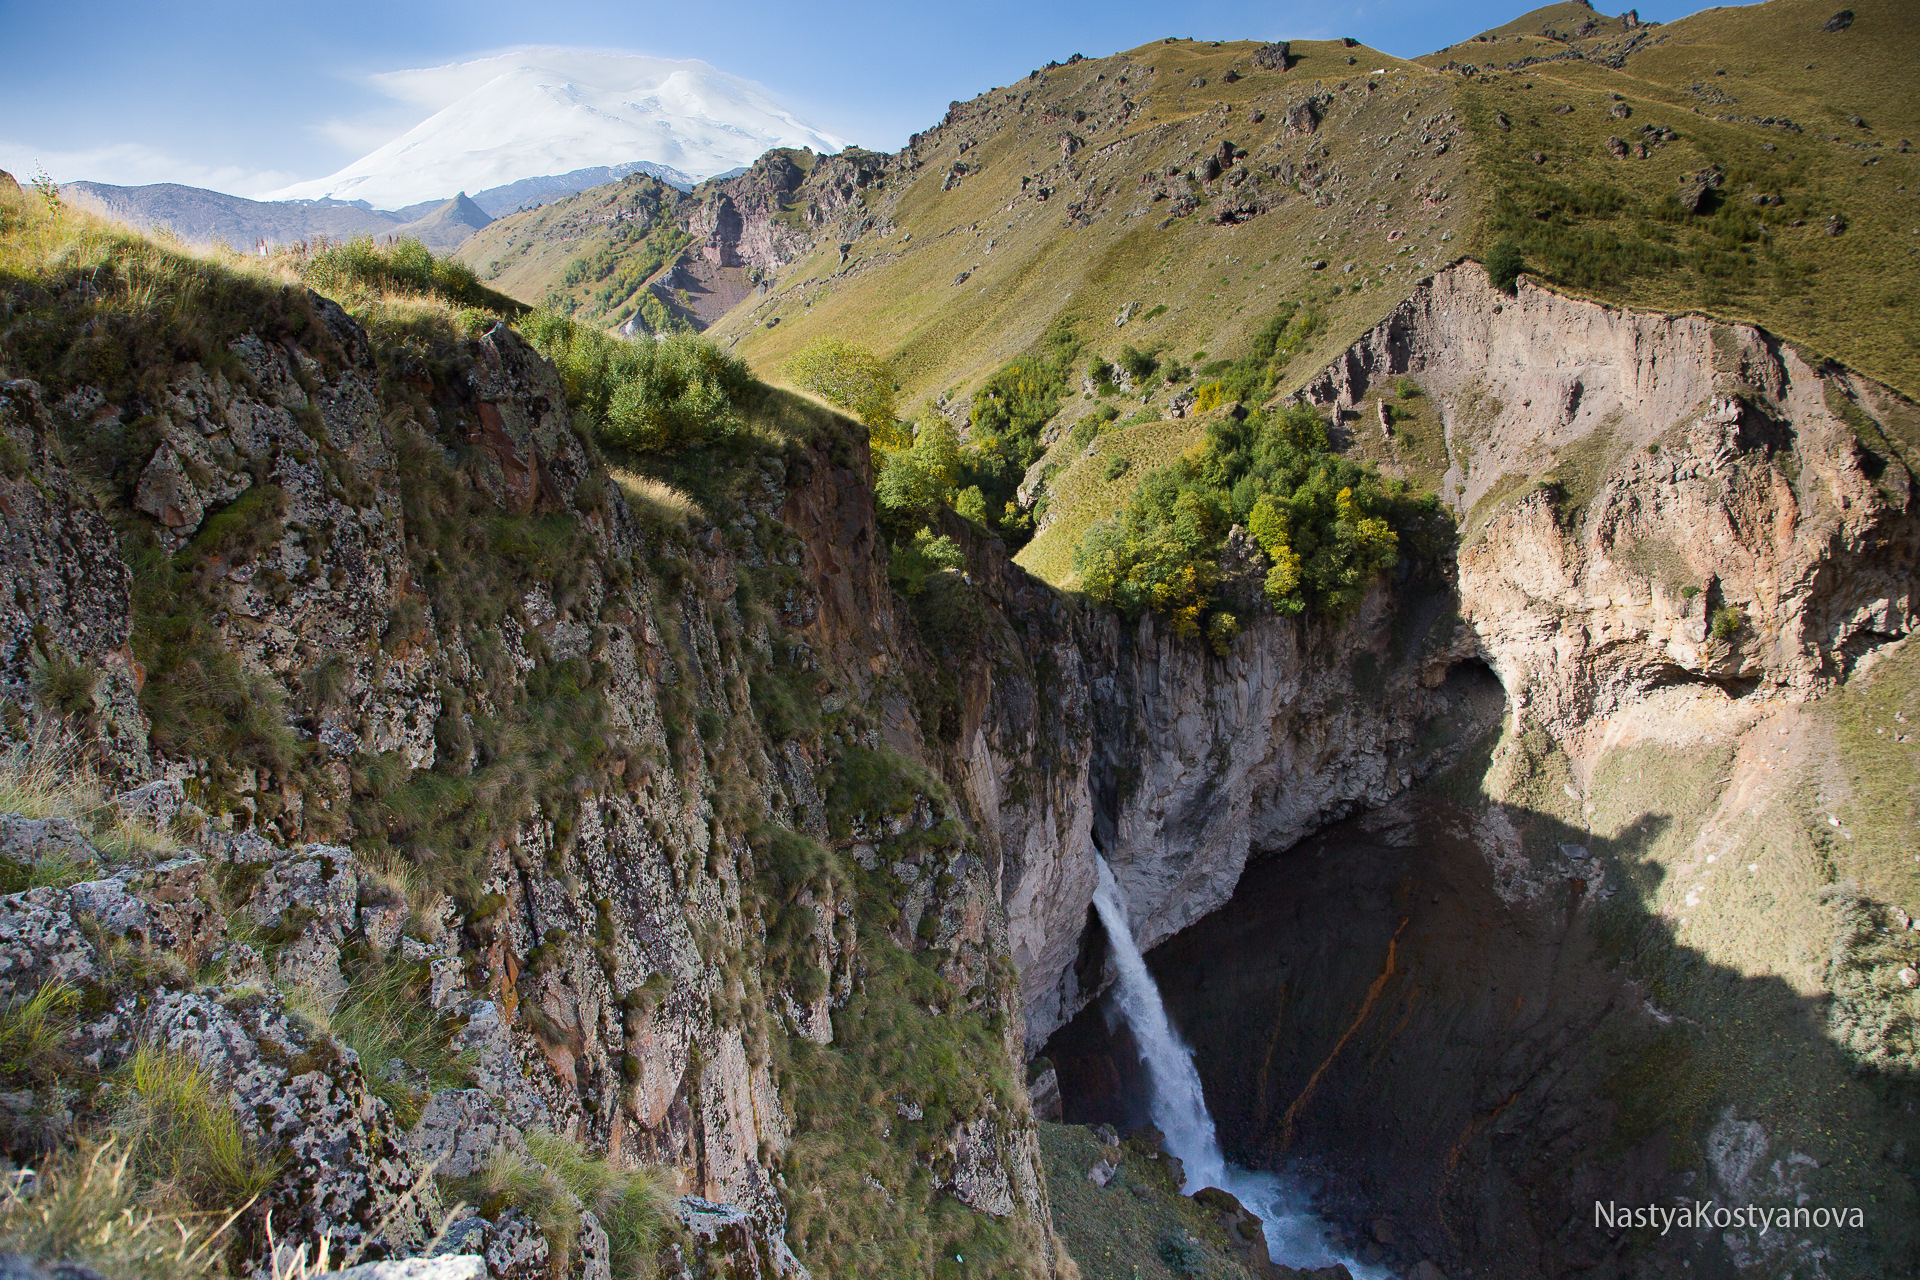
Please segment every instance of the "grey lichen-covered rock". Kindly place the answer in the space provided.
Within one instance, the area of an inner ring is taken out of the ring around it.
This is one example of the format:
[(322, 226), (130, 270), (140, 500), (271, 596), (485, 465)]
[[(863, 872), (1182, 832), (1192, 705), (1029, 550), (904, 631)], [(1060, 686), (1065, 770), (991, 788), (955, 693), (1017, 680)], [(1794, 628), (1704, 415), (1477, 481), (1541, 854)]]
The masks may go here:
[(68, 893), (43, 887), (0, 898), (0, 999), (10, 1000), (28, 997), (47, 981), (56, 979), (75, 984), (94, 978), (98, 973), (95, 950), (74, 917)]
[[(138, 921), (144, 936), (131, 939), (167, 953), (188, 969), (196, 968), (217, 946), (227, 925), (205, 884), (210, 864), (203, 858), (188, 855), (151, 866), (130, 868), (99, 884), (109, 900), (125, 896), (129, 921)], [(98, 914), (99, 909), (75, 897), (75, 907)], [(74, 886), (76, 895), (85, 886)]]
[(166, 831), (187, 802), (182, 784), (178, 779), (157, 779), (114, 796), (110, 803), (115, 815), (123, 821), (139, 823), (158, 831)]
[(688, 1196), (674, 1201), (673, 1213), (692, 1240), (691, 1256), (684, 1259), (694, 1280), (766, 1280), (810, 1280), (810, 1273), (793, 1255), (781, 1233), (768, 1231), (766, 1225), (741, 1207)]
[(291, 851), (264, 849), (259, 845), (240, 846), (252, 857), (266, 852), (269, 861), (239, 864), (259, 873), (245, 907), (254, 922), (279, 942), (270, 957), (274, 976), (284, 986), (309, 990), (327, 1008), (345, 993), (346, 981), (340, 967), (341, 946), (359, 923), (357, 907), (360, 885), (351, 852), (341, 847), (315, 844)]
[(408, 1149), (422, 1167), (432, 1166), (439, 1177), (467, 1178), (481, 1169), (498, 1146), (523, 1154), (527, 1151), (523, 1134), (503, 1118), (495, 1101), (481, 1089), (442, 1090), (431, 1097), (405, 1141)]
[(59, 448), (39, 384), (25, 380), (0, 381), (0, 458), (0, 548), (0, 702), (12, 703), (29, 722), (42, 713), (30, 691), (34, 663), (54, 656), (87, 665), (96, 675), (82, 718), (88, 720), (93, 758), (110, 773), (134, 779), (151, 774), (151, 761), (146, 750), (147, 722), (137, 703), (139, 679), (128, 643), (131, 636), (131, 573), (120, 557), (112, 527), (57, 461)]
[(950, 1171), (944, 1177), (956, 1199), (996, 1218), (1008, 1216), (1015, 1208), (1011, 1182), (1000, 1149), (1002, 1138), (992, 1117), (979, 1117), (956, 1127), (946, 1143)]
[(16, 814), (0, 815), (0, 860), (28, 866), (52, 859), (84, 864), (97, 861), (100, 856), (75, 822), (65, 818), (35, 819)]
[(489, 1280), (488, 1266), (484, 1258), (469, 1256), (443, 1256), (439, 1257), (374, 1262), (316, 1276), (312, 1280)]
[(593, 1210), (582, 1210), (581, 1223), (571, 1267), (571, 1280), (613, 1280), (611, 1243), (606, 1230)]
[(285, 1239), (330, 1239), (340, 1249), (374, 1241), (401, 1252), (420, 1247), (432, 1234), (431, 1217), (437, 1205), (430, 1183), (416, 1195), (420, 1177), (386, 1104), (370, 1093), (355, 1054), (316, 1034), (290, 1013), (276, 991), (244, 990), (219, 998), (197, 992), (165, 991), (156, 995), (142, 1017), (141, 1038), (153, 1046), (186, 1055), (206, 1071), (217, 1092), (228, 1096), (245, 1132), (265, 1150), (282, 1154), (286, 1164), (265, 1202)]
[(492, 1280), (534, 1280), (546, 1274), (551, 1251), (547, 1241), (536, 1225), (520, 1209), (509, 1209), (494, 1221), (489, 1232), (485, 1258), (487, 1273)]

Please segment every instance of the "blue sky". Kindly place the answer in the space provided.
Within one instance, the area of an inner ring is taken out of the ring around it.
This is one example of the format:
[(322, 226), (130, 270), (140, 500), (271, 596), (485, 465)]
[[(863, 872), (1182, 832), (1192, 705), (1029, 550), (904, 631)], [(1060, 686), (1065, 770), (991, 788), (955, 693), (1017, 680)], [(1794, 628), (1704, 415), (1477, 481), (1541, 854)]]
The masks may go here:
[[(1298, 0), (1196, 0), (1184, 4), (876, 3), (608, 0), (329, 0), (300, 4), (269, 0), (157, 3), (153, 0), (0, 0), (0, 166), (26, 177), (41, 163), (57, 178), (133, 183), (175, 181), (246, 194), (331, 172), (424, 119), (426, 109), (385, 97), (368, 78), (378, 72), (438, 65), (527, 44), (566, 45), (702, 60), (765, 85), (778, 100), (822, 129), (875, 149), (892, 150), (943, 114), (948, 101), (1011, 82), (1050, 59), (1104, 55), (1168, 35), (1205, 39), (1353, 37), (1385, 51), (1410, 57), (1456, 42), (1523, 13), (1525, 3), (1305, 2)], [(1670, 20), (1706, 6), (1657, 0), (1637, 6), (1643, 20)]]

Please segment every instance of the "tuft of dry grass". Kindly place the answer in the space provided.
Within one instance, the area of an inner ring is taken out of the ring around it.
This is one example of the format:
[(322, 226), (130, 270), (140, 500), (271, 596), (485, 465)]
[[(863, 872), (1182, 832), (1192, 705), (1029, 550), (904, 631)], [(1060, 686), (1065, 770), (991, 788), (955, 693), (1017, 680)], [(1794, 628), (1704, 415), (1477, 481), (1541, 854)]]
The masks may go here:
[(55, 1154), (32, 1170), (22, 1170), (0, 1179), (0, 1249), (40, 1261), (78, 1263), (117, 1280), (198, 1280), (227, 1274), (219, 1253), (236, 1214), (173, 1213), (149, 1205), (130, 1148), (112, 1139)]
[[(108, 801), (101, 778), (79, 760), (73, 747), (42, 735), (0, 754), (0, 812), (36, 819), (62, 818), (72, 822), (108, 862), (156, 862), (174, 854), (179, 843), (172, 835), (117, 813)], [(30, 866), (0, 868), (0, 878), (9, 893), (40, 885), (68, 886), (96, 873), (97, 866), (63, 855), (51, 855)]]
[(636, 515), (651, 523), (684, 530), (691, 523), (706, 523), (710, 519), (702, 506), (687, 493), (662, 480), (623, 470), (614, 470), (610, 472)]

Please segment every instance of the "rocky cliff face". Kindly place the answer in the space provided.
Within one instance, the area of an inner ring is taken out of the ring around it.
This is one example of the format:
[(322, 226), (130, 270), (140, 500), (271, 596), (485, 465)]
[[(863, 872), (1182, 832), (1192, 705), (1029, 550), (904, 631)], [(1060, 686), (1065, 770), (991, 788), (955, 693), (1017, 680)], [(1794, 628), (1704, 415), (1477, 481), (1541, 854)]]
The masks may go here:
[[(1168, 942), (1153, 959), (1174, 1015), (1195, 1042), (1223, 1130), (1245, 1159), (1337, 1170), (1334, 1211), (1348, 1215), (1362, 1258), (1405, 1266), (1423, 1257), (1503, 1275), (1861, 1274), (1909, 1269), (1916, 1247), (1903, 1208), (1850, 1233), (1725, 1231), (1650, 1240), (1592, 1227), (1593, 1200), (1698, 1196), (1776, 1208), (1820, 1201), (1914, 1204), (1912, 1050), (1886, 1030), (1904, 1011), (1913, 956), (1909, 748), (1916, 520), (1907, 461), (1920, 437), (1911, 403), (1748, 326), (1606, 308), (1528, 286), (1505, 296), (1466, 263), (1433, 279), (1306, 386), (1301, 396), (1339, 419), (1357, 449), (1402, 425), (1378, 406), (1423, 397), (1446, 439), (1447, 495), (1463, 525), (1451, 603), (1464, 625), (1434, 660), (1477, 660), (1498, 677), (1488, 735), (1433, 782), (1306, 841), (1251, 842), (1268, 859), (1229, 908)], [(1142, 681), (1126, 705), (1163, 723), (1098, 760), (1093, 777), (1161, 776), (1144, 813), (1179, 811), (1178, 760), (1155, 754), (1187, 711), (1209, 729), (1235, 723), (1218, 679), (1199, 687)], [(1126, 1053), (1091, 1013), (1051, 1043), (1072, 1120), (1125, 1120)], [(1364, 711), (1328, 670), (1342, 642), (1321, 639), (1295, 687), (1330, 704), (1294, 723), (1286, 704), (1256, 711), (1281, 736), (1324, 725), (1330, 745), (1393, 729), (1392, 716)], [(1135, 848), (1134, 911), (1148, 933), (1190, 891), (1178, 833)], [(1254, 788), (1225, 829), (1193, 842), (1201, 858), (1288, 812), (1275, 794)], [(1348, 747), (1351, 772), (1375, 771), (1372, 798), (1403, 789), (1401, 773)], [(1337, 813), (1309, 784), (1298, 801)], [(1177, 831), (1208, 828), (1203, 803)], [(1226, 672), (1258, 672), (1236, 649)]]
[(1386, 802), (1452, 759), (1451, 750), (1503, 718), (1543, 728), (1577, 757), (1613, 713), (1678, 682), (1722, 695), (1802, 700), (1841, 679), (1858, 656), (1910, 629), (1917, 539), (1898, 434), (1912, 428), (1913, 408), (1864, 378), (1810, 359), (1753, 327), (1618, 310), (1522, 284), (1516, 298), (1495, 291), (1469, 262), (1433, 278), (1300, 393), (1357, 432), (1381, 430), (1361, 408), (1410, 377), (1441, 413), (1448, 443), (1447, 488), (1464, 533), (1457, 574), (1385, 587), (1340, 628), (1261, 617), (1224, 657), (1173, 638), (1150, 615), (1135, 623), (1074, 608), (977, 550), (969, 576), (1002, 630), (985, 632), (969, 654), (957, 773), (982, 829), (997, 833), (1010, 942), (1021, 971), (1030, 1052), (1084, 1002), (1099, 973), (1076, 971), (1093, 889), (1092, 852), (1106, 855), (1128, 895), (1143, 946), (1163, 940), (1228, 901), (1251, 852), (1285, 848), (1328, 822)]
[(1304, 398), (1356, 423), (1352, 431), (1381, 431), (1355, 407), (1409, 377), (1440, 409), (1449, 464), (1441, 486), (1461, 519), (1460, 605), (1482, 648), (1525, 717), (1572, 743), (1612, 711), (1663, 685), (1689, 681), (1717, 684), (1732, 693), (1805, 698), (1846, 675), (1860, 655), (1911, 631), (1917, 537), (1908, 469), (1915, 408), (1886, 389), (1750, 326), (1598, 306), (1521, 282), (1513, 298), (1493, 290), (1474, 263), (1437, 275), (1303, 389)]
[[(15, 996), (55, 975), (98, 992), (73, 1048), (109, 1071), (148, 1044), (186, 1054), (246, 1105), (254, 1140), (290, 1161), (270, 1199), (311, 1233), (404, 1254), (437, 1228), (428, 1165), (474, 1171), (496, 1147), (559, 1132), (608, 1160), (673, 1169), (687, 1246), (724, 1239), (778, 1274), (899, 1228), (907, 1184), (955, 1198), (992, 1225), (1011, 1264), (1037, 1273), (1057, 1264), (1027, 1103), (1011, 1070), (1099, 989), (1103, 955), (1088, 920), (1096, 850), (1113, 863), (1149, 947), (1226, 903), (1250, 858), (1397, 797), (1503, 727), (1488, 805), (1466, 819), (1504, 905), (1535, 912), (1570, 878), (1599, 897), (1613, 882), (1548, 850), (1510, 803), (1563, 776), (1571, 824), (1591, 818), (1609, 743), (1675, 739), (1685, 718), (1718, 715), (1737, 730), (1831, 688), (1910, 628), (1916, 530), (1907, 467), (1913, 407), (1750, 328), (1606, 309), (1522, 285), (1510, 298), (1469, 263), (1435, 276), (1302, 392), (1358, 434), (1387, 381), (1413, 379), (1442, 416), (1460, 557), (1382, 586), (1343, 624), (1257, 617), (1223, 654), (1074, 603), (1025, 575), (956, 518), (968, 566), (909, 599), (890, 586), (864, 446), (847, 424), (773, 394), (709, 476), (693, 518), (613, 482), (567, 414), (557, 375), (509, 330), (368, 335), (324, 298), (129, 380), (13, 380), (1, 388), (0, 565), (14, 638), (0, 659), (11, 742), (62, 745), (126, 789), (117, 809), (177, 831), (177, 857), (119, 865), (78, 828), (11, 826), (7, 857), (35, 886), (4, 899)], [(467, 1062), (454, 1080), (402, 1059), (369, 1071), (342, 1032), (369, 977), (397, 963)], [(464, 1238), (502, 1275), (559, 1251), (595, 1275), (591, 1205), (565, 1240), (497, 1205)], [(713, 204), (714, 267), (760, 243)], [(40, 873), (60, 854), (102, 874), (82, 881)], [(774, 183), (758, 211), (768, 234), (792, 190)], [(76, 1104), (33, 1091), (21, 1124)], [(313, 1196), (333, 1167), (352, 1172), (337, 1197)], [(177, 969), (128, 962), (158, 950), (183, 957)]]
[[(771, 1267), (737, 1274), (803, 1274), (786, 1238), (797, 1188), (826, 1173), (794, 1150), (796, 1113), (820, 1129), (819, 1058), (795, 1059), (835, 1042), (835, 1014), (878, 983), (876, 947), (918, 976), (918, 1002), (896, 1013), (986, 1038), (985, 1056), (895, 1082), (902, 1167), (1006, 1229), (1009, 1265), (1046, 1271), (1055, 1254), (1030, 1120), (1011, 1054), (1017, 1005), (995, 891), (937, 780), (907, 760), (924, 752), (901, 674), (923, 663), (913, 634), (894, 620), (860, 449), (824, 414), (800, 409), (786, 444), (745, 452), (718, 527), (643, 522), (570, 424), (555, 371), (506, 328), (376, 359), (363, 330), (330, 302), (314, 297), (304, 333), (240, 332), (212, 359), (147, 370), (135, 404), (113, 388), (6, 383), (0, 566), (15, 636), (4, 656), (9, 733), (18, 753), (64, 749), (131, 792), (118, 803), (178, 834), (172, 861), (122, 872), (71, 823), (8, 828), (7, 863), (33, 878), (59, 854), (107, 878), (5, 898), (9, 988), (22, 999), (50, 975), (100, 991), (112, 1014), (89, 1022), (77, 1049), (109, 1073), (147, 1044), (187, 1055), (245, 1106), (251, 1140), (288, 1164), (247, 1222), (344, 1248), (405, 1255), (434, 1235), (441, 1206), (426, 1171), (465, 1177), (526, 1135), (555, 1132), (617, 1165), (668, 1167), (679, 1185), (686, 1266)], [(368, 981), (401, 970), (466, 1066), (445, 1079), (406, 1061), (361, 1062), (346, 1031)], [(597, 1275), (591, 1205), (576, 1243), (508, 1211), (456, 1234), (499, 1275), (533, 1274), (552, 1254)], [(88, 443), (109, 436), (141, 454), (113, 488)], [(763, 698), (797, 699), (803, 728), (770, 729)], [(155, 978), (129, 955), (179, 959)], [(716, 1212), (739, 1229), (703, 1233)]]

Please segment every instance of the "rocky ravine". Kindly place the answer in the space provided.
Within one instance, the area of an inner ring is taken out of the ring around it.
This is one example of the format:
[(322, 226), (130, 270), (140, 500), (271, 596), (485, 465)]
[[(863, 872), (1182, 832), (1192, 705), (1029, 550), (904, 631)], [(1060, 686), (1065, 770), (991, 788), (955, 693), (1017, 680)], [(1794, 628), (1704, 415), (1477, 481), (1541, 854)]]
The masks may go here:
[[(1657, 690), (1692, 682), (1710, 699), (1800, 700), (1834, 686), (1862, 655), (1911, 631), (1920, 540), (1900, 439), (1920, 439), (1920, 411), (1884, 388), (1748, 326), (1604, 307), (1522, 283), (1513, 298), (1494, 290), (1470, 261), (1438, 274), (1298, 393), (1357, 431), (1380, 431), (1370, 405), (1398, 378), (1412, 378), (1441, 411), (1452, 464), (1445, 487), (1463, 526), (1456, 581), (1396, 584), (1340, 629), (1261, 618), (1223, 659), (1165, 635), (1150, 616), (1134, 624), (1083, 614), (1052, 660), (1058, 713), (1091, 739), (1086, 786), (1055, 794), (1044, 840), (993, 801), (1016, 874), (1002, 894), (1022, 971), (1031, 1047), (1074, 1011), (1085, 992), (1071, 966), (1094, 886), (1085, 847), (1100, 848), (1128, 893), (1140, 942), (1149, 948), (1227, 901), (1251, 850), (1281, 850), (1327, 822), (1388, 800), (1449, 756), (1419, 735), (1438, 721), (1468, 739), (1481, 727), (1484, 666), (1497, 674), (1515, 723), (1539, 727), (1579, 760), (1616, 714)], [(1731, 608), (1745, 620), (1726, 637), (1713, 634), (1714, 614)], [(1017, 761), (985, 726), (987, 755)]]
[[(102, 1065), (156, 1035), (273, 1097), (318, 1087), (350, 1112), (278, 1194), (307, 1229), (403, 1251), (432, 1208), (403, 1198), (431, 1151), (487, 1147), (478, 1116), (563, 1130), (616, 1157), (672, 1164), (685, 1191), (739, 1208), (765, 1265), (785, 1271), (793, 1104), (770, 1062), (769, 1034), (820, 1044), (864, 976), (852, 880), (792, 882), (786, 899), (809, 912), (801, 966), (764, 970), (769, 921), (751, 894), (767, 822), (834, 847), (900, 898), (892, 936), (936, 961), (965, 1011), (1036, 1047), (1098, 989), (1100, 954), (1087, 929), (1094, 848), (1115, 865), (1148, 946), (1227, 902), (1249, 857), (1400, 794), (1496, 722), (1545, 730), (1578, 762), (1595, 735), (1650, 695), (1777, 703), (1817, 694), (1910, 624), (1915, 524), (1897, 441), (1910, 433), (1912, 406), (1746, 327), (1612, 310), (1523, 286), (1510, 299), (1466, 263), (1425, 284), (1303, 393), (1344, 416), (1389, 376), (1412, 376), (1444, 410), (1464, 537), (1456, 583), (1447, 572), (1384, 585), (1343, 625), (1256, 620), (1225, 657), (1062, 599), (971, 537), (958, 634), (910, 617), (887, 586), (863, 447), (827, 430), (747, 461), (726, 524), (681, 535), (641, 519), (572, 431), (551, 369), (504, 327), (383, 387), (359, 327), (322, 299), (304, 336), (240, 334), (225, 368), (174, 367), (148, 418), (157, 433), (121, 520), (190, 559), (219, 646), (277, 689), (312, 745), (293, 762), (154, 749), (132, 654), (133, 581), (113, 529), (71, 479), (58, 440), (135, 415), (83, 386), (48, 405), (32, 383), (7, 384), (4, 570), (16, 642), (5, 657), (13, 734), (69, 732), (189, 833), (186, 863), (10, 898), (15, 972), (62, 972), (109, 987), (113, 1016), (85, 1029)], [(409, 822), (390, 801), (407, 778), (480, 776), (475, 727), (567, 671), (596, 698), (560, 711), (599, 717), (581, 769), (540, 782), (509, 827), (475, 838), (463, 903), (400, 938), (374, 868), (341, 846)], [(437, 1091), (409, 1133), (342, 1057), (319, 1085), (277, 1063), (302, 1035), (272, 992), (234, 1008), (219, 993), (263, 977), (337, 1000), (346, 956), (413, 946), (433, 973), (433, 1000), (480, 1062), (472, 1105)], [(997, 1097), (925, 1142), (919, 1157), (934, 1183), (1013, 1230), (1040, 1266), (1055, 1253), (1023, 1098)], [(217, 971), (136, 989), (104, 981), (88, 915), (139, 947), (191, 934)], [(848, 760), (888, 751), (944, 776), (872, 801), (843, 788)], [(54, 653), (97, 672), (84, 705), (52, 710), (32, 692)], [(761, 682), (781, 671), (819, 726), (773, 726)], [(344, 1200), (307, 1195), (332, 1167), (364, 1171)], [(291, 1148), (314, 1117), (297, 1098), (274, 1107)], [(33, 862), (56, 835), (24, 828), (17, 858)], [(265, 951), (232, 929), (238, 919), (273, 934)], [(1742, 621), (1715, 638), (1713, 616), (1731, 608)]]
[[(1320, 1159), (1366, 1258), (1405, 1266), (1422, 1257), (1497, 1275), (1894, 1274), (1912, 1263), (1914, 1056), (1905, 1021), (1913, 954), (1910, 903), (1876, 901), (1906, 875), (1910, 774), (1883, 790), (1847, 752), (1844, 703), (1880, 699), (1879, 753), (1902, 741), (1919, 530), (1905, 461), (1920, 437), (1914, 405), (1749, 326), (1605, 308), (1529, 286), (1501, 295), (1470, 262), (1429, 281), (1299, 393), (1360, 435), (1383, 431), (1376, 404), (1411, 378), (1446, 428), (1449, 494), (1463, 525), (1452, 603), (1464, 625), (1434, 654), (1464, 692), (1476, 660), (1499, 676), (1489, 695), (1498, 729), (1434, 786), (1407, 794), (1356, 819), (1296, 843), (1288, 810), (1325, 775), (1288, 773), (1285, 747), (1305, 725), (1374, 733), (1393, 722), (1331, 697), (1344, 719), (1275, 717), (1270, 758), (1185, 774), (1252, 780), (1146, 844), (1123, 834), (1180, 810), (1182, 757), (1155, 752), (1167, 729), (1117, 742), (1107, 774), (1162, 780), (1144, 796), (1095, 782), (1096, 816), (1145, 934), (1163, 938), (1231, 891), (1249, 854), (1271, 858), (1229, 908), (1170, 941), (1153, 958), (1171, 1008), (1194, 1042), (1230, 1148), (1246, 1160)], [(1594, 1199), (1655, 1201), (1679, 1195), (1739, 1204), (1874, 1203), (1859, 1232), (1605, 1233), (1590, 1222)], [(1074, 1119), (1124, 1119), (1126, 1059), (1091, 1012), (1052, 1042)], [(1168, 707), (1136, 696), (1129, 714), (1218, 725), (1222, 683)], [(1400, 775), (1355, 735), (1344, 742), (1354, 773), (1384, 775), (1372, 795), (1400, 789)], [(1212, 866), (1213, 895), (1164, 890)], [(1316, 679), (1336, 678), (1322, 641)], [(1259, 670), (1236, 646), (1231, 672)]]

